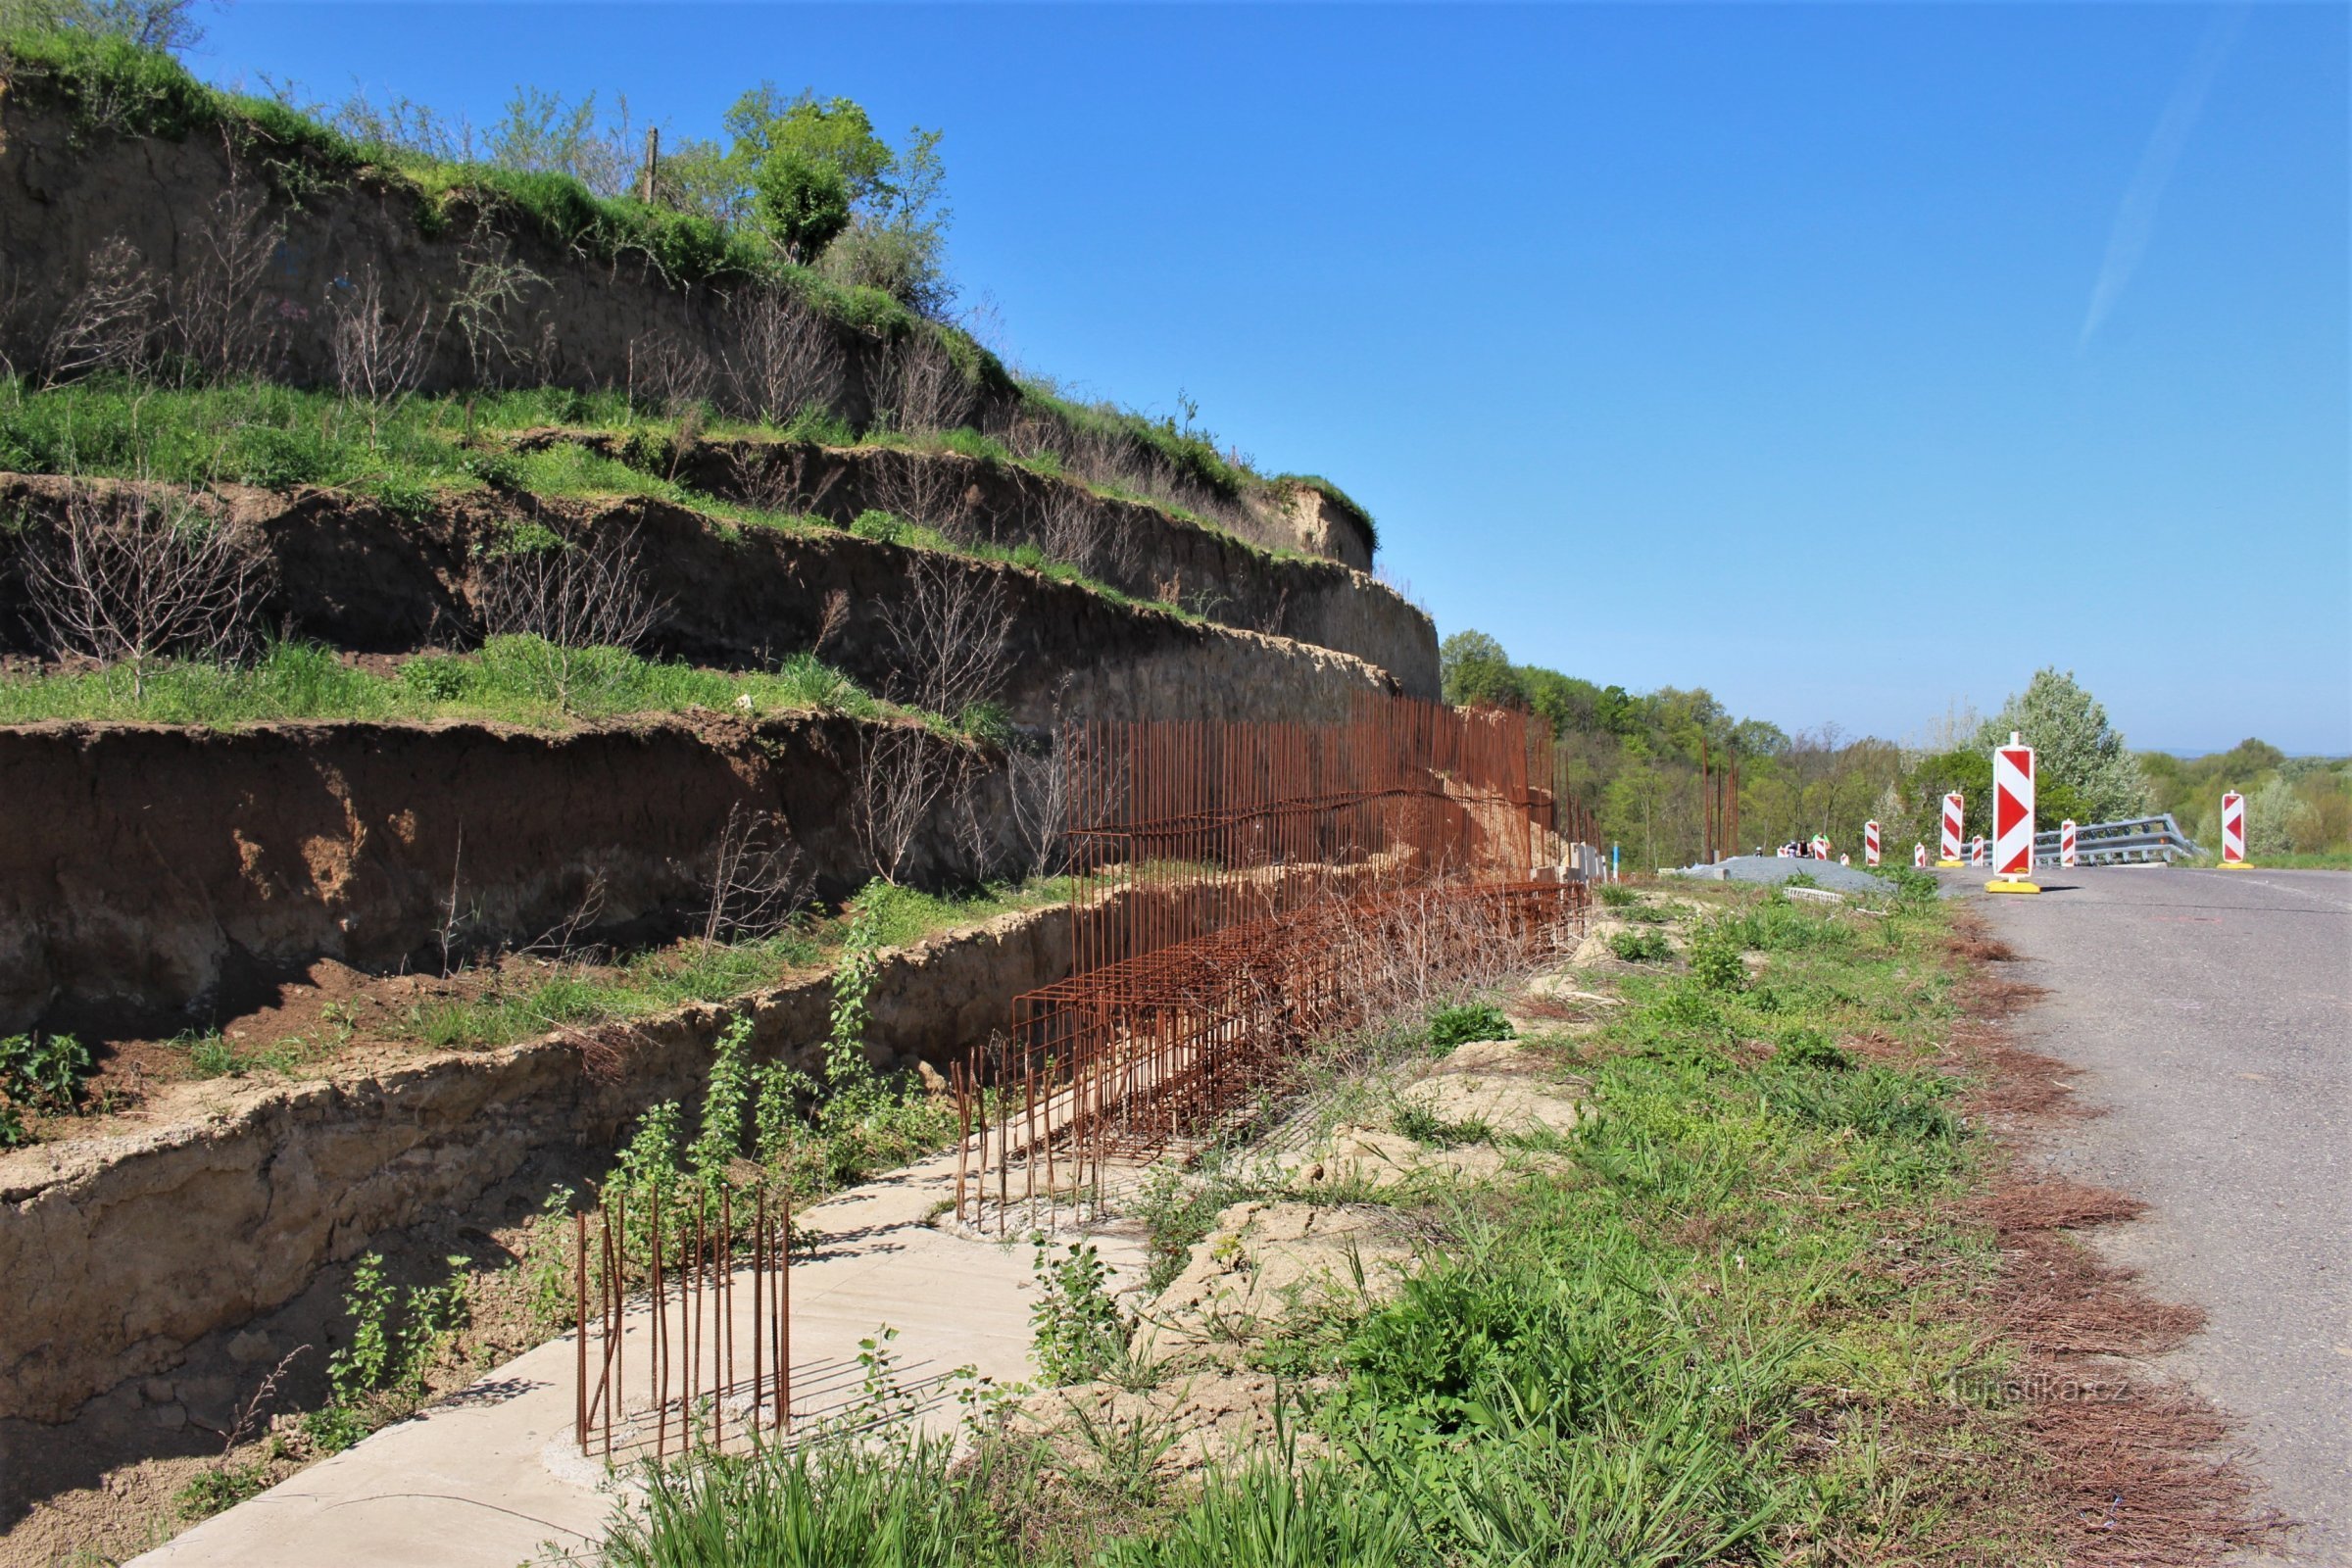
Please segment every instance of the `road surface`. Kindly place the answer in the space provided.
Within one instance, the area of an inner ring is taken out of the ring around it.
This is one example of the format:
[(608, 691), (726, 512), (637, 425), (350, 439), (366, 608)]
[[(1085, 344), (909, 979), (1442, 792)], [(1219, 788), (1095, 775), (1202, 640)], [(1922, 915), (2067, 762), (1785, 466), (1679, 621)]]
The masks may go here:
[(2165, 1363), (2242, 1423), (2238, 1442), (2276, 1505), (2302, 1523), (2264, 1562), (2352, 1566), (2352, 873), (2113, 868), (2040, 872), (2041, 898), (1977, 896), (1998, 934), (2026, 957), (2019, 974), (2051, 992), (2021, 1019), (2023, 1041), (2078, 1068), (2077, 1097), (2108, 1114), (2059, 1134), (2047, 1156), (2064, 1173), (2130, 1193), (2151, 1205), (2144, 1220), (2101, 1232), (2097, 1245), (2115, 1260), (2136, 1266), (2155, 1295), (2205, 1308), (2208, 1327)]

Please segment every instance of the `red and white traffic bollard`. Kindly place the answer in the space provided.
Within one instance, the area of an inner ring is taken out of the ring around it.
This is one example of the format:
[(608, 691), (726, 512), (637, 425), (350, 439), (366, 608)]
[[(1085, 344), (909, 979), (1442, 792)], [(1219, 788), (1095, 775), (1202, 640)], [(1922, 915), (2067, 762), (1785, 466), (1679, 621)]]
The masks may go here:
[(1960, 792), (1946, 793), (1943, 799), (1940, 855), (1940, 864), (1947, 867), (1956, 867), (1961, 864), (1964, 799)]
[(2062, 867), (2072, 869), (2078, 865), (2077, 831), (2077, 823), (2071, 819), (2062, 820), (2060, 832), (2060, 850), (2059, 862)]
[(1881, 862), (1881, 825), (1875, 820), (1869, 820), (1864, 825), (1866, 865), (1873, 868), (1878, 867)]
[(1973, 837), (1969, 862), (1972, 866), (1981, 867), (1986, 864), (1985, 840), (1981, 834)]
[(1929, 857), (1924, 843), (1915, 841), (1913, 864), (1915, 868), (1926, 868), (1929, 863)]
[(1831, 855), (1831, 844), (1825, 835), (1817, 835), (1812, 842), (1813, 858), (1825, 861), (1829, 859)]
[(2041, 891), (2030, 880), (2033, 869), (2034, 837), (2034, 754), (2013, 730), (2011, 744), (1995, 749), (1993, 763), (1994, 832), (1993, 860), (1994, 879), (1986, 884), (1988, 892), (2033, 894)]
[(2231, 869), (2250, 868), (2246, 857), (2246, 839), (2243, 795), (2231, 790), (2222, 797), (2222, 867)]

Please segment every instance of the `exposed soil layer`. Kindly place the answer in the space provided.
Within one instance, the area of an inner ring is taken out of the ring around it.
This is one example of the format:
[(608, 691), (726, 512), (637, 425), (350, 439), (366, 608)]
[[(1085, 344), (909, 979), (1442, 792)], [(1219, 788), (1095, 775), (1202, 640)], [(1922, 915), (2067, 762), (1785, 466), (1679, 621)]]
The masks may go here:
[(647, 451), (628, 436), (546, 428), (517, 438), (523, 449), (572, 442), (729, 500), (821, 517), (844, 528), (868, 510), (906, 514), (919, 494), (958, 535), (1009, 548), (1031, 543), (1137, 598), (1169, 598), (1218, 621), (1357, 655), (1392, 674), (1411, 696), (1438, 696), (1438, 649), (1433, 621), (1390, 588), (1369, 578), (1369, 552), (1348, 548), (1348, 534), (1322, 515), (1333, 510), (1317, 491), (1297, 490), (1291, 509), (1302, 547), (1322, 561), (1271, 556), (1233, 535), (1176, 517), (1143, 503), (1100, 496), (1078, 483), (973, 457), (886, 447), (831, 448), (799, 441), (701, 440)]
[[(275, 585), (265, 610), (268, 624), (360, 653), (394, 654), (466, 642), (479, 630), (486, 586), (484, 556), (528, 522), (581, 541), (633, 539), (646, 593), (664, 609), (644, 645), (649, 653), (723, 667), (761, 666), (823, 642), (822, 656), (861, 683), (889, 692), (907, 659), (882, 617), (910, 595), (917, 571), (941, 571), (990, 597), (1006, 619), (1009, 667), (1001, 699), (1018, 723), (1044, 724), (1070, 717), (1331, 721), (1345, 717), (1353, 695), (1396, 689), (1385, 668), (1343, 651), (1128, 605), (1026, 569), (822, 530), (736, 528), (659, 499), (562, 500), (497, 492), (460, 493), (416, 519), (341, 491), (306, 488), (288, 494), (231, 485), (209, 496), (268, 556)], [(1428, 620), (1361, 576), (1332, 566), (1333, 601), (1322, 628), (1425, 671), (1434, 696), (1435, 657)], [(0, 474), (0, 508), (40, 517), (56, 514), (76, 484), (110, 491), (114, 482)], [(21, 577), (0, 577), (0, 637), (28, 647)]]
[[(277, 234), (246, 305), (270, 327), (261, 372), (297, 385), (334, 385), (334, 331), (366, 284), (377, 285), (385, 317), (423, 337), (416, 387), (435, 392), (488, 384), (631, 389), (640, 394), (729, 395), (746, 334), (731, 284), (677, 284), (644, 252), (598, 261), (512, 212), (460, 198), (425, 224), (416, 191), (368, 171), (352, 173), (260, 138), (280, 162), (242, 153), (218, 130), (172, 137), (126, 136), (80, 122), (29, 78), (0, 83), (0, 268), (13, 285), (0, 312), (0, 356), (19, 366), (37, 365), (51, 329), (110, 241), (125, 243), (167, 299), (206, 290), (205, 260), (232, 233)], [(1261, 545), (1305, 549), (1368, 569), (1373, 547), (1369, 523), (1308, 486), (1277, 481), (1231, 498), (1162, 465), (1161, 478), (1197, 509), (1211, 508)], [(906, 398), (900, 379), (908, 343), (924, 331), (901, 312), (863, 326), (826, 320), (802, 393), (859, 430)], [(937, 424), (1005, 433), (1039, 416), (1001, 368), (984, 360), (974, 374), (951, 373), (927, 393)], [(460, 330), (453, 308), (482, 266), (527, 268), (511, 296), (469, 307), (471, 330)]]
[[(770, 821), (824, 896), (845, 894), (869, 874), (856, 832), (855, 769), (881, 728), (839, 717), (757, 720), (710, 714), (589, 726), (553, 734), (486, 724), (272, 724), (219, 731), (137, 725), (46, 724), (0, 730), (0, 795), (19, 829), (0, 835), (0, 1030), (46, 1023), (116, 1028), (140, 1019), (242, 1010), (323, 956), (367, 970), (417, 966), (458, 910), (477, 939), (528, 942), (596, 902), (593, 935), (665, 937), (709, 905), (711, 858), (731, 819)], [(929, 883), (976, 878), (945, 799), (935, 801), (904, 873)], [(993, 859), (1011, 855), (1002, 768), (981, 769), (978, 820)], [(942, 749), (955, 745), (908, 729), (906, 744)]]
[[(459, 1213), (537, 1161), (602, 1168), (630, 1120), (658, 1101), (700, 1097), (717, 1035), (740, 1013), (753, 1018), (752, 1056), (816, 1066), (832, 997), (826, 976), (787, 983), (726, 1005), (700, 1005), (641, 1021), (573, 1029), (479, 1054), (388, 1052), (320, 1082), (221, 1079), (159, 1092), (134, 1130), (0, 1154), (0, 1313), (11, 1329), (0, 1345), (0, 1452), (35, 1453), (47, 1426), (73, 1419), (81, 1435), (115, 1433), (111, 1452), (147, 1430), (224, 1424), (242, 1368), (303, 1341), (273, 1330), (216, 1368), (205, 1358), (253, 1318), (311, 1294), (322, 1268), (351, 1258), (407, 1227)], [(886, 957), (873, 990), (869, 1053), (879, 1065), (946, 1064), (1003, 1023), (1013, 996), (1060, 978), (1069, 965), (1066, 910), (1018, 912)], [(321, 1325), (332, 1312), (332, 1292), (314, 1301)]]

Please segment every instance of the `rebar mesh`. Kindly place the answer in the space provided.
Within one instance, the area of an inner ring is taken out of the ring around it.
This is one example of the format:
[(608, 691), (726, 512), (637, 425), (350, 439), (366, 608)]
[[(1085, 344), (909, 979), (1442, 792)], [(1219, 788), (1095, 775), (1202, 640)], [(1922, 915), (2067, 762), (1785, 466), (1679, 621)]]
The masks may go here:
[(955, 1078), (964, 1136), (956, 1204), (959, 1218), (1046, 1199), (1101, 1192), (1106, 1161), (1144, 1159), (1251, 1104), (1311, 1041), (1355, 1022), (1370, 999), (1359, 977), (1382, 954), (1413, 948), (1431, 970), (1466, 969), (1552, 945), (1584, 909), (1584, 886), (1561, 871), (1565, 839), (1583, 820), (1549, 789), (1552, 751), (1543, 723), (1525, 714), (1394, 699), (1364, 699), (1347, 723), (1142, 722), (1081, 726), (1065, 743), (1071, 778), (1067, 856), (1071, 878), (1071, 977), (1016, 999), (1007, 1034), (971, 1054)]

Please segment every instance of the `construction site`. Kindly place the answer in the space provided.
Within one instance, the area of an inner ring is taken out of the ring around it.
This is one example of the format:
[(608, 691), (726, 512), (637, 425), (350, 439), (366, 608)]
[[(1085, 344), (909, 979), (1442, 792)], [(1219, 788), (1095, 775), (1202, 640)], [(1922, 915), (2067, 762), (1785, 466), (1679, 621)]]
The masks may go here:
[[(327, 106), (199, 77), (189, 0), (0, 4), (0, 1568), (424, 1567), (1483, 1568), (1486, 1564), (2209, 1564), (2274, 1548), (2316, 1505), (2287, 1470), (2249, 1468), (2174, 1254), (2111, 1238), (2166, 1181), (2082, 1130), (2093, 1098), (2163, 1125), (2132, 1072), (2217, 1063), (2165, 1033), (2260, 956), (2133, 971), (2168, 925), (2295, 918), (2284, 953), (2352, 905), (2248, 853), (2330, 855), (2352, 772), (2258, 743), (2148, 778), (2071, 670), (1913, 743), (1740, 718), (1703, 687), (1566, 674), (1432, 620), (1370, 511), (1333, 479), (1262, 466), (1178, 410), (1147, 415), (1018, 365), (944, 270), (939, 131), (887, 140), (857, 101), (749, 88), (705, 141), (529, 93), (494, 132), (403, 101)], [(1595, 658), (1684, 656), (1701, 617), (1593, 632), (1595, 560), (1644, 528), (1588, 521), (1568, 454), (1541, 480), (1560, 535), (1511, 564), (1538, 620)], [(2239, 1006), (2308, 1011), (2231, 1039), (2255, 1054), (2342, 1004), (2281, 985)], [(1505, 526), (1447, 495), (1424, 555)], [(2214, 875), (2180, 821), (2220, 801)]]

